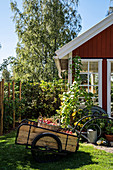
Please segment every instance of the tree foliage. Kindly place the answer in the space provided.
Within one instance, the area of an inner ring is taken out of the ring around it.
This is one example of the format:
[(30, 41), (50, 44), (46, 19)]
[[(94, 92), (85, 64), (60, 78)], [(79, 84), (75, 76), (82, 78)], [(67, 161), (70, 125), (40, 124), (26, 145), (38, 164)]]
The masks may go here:
[(4, 69), (2, 73), (2, 77), (7, 83), (10, 79), (10, 72), (6, 69)]
[(9, 60), (8, 59), (4, 59), (3, 62), (0, 67), (0, 71), (4, 70), (5, 68), (7, 71), (7, 67), (9, 63)]
[[(4, 78), (6, 82), (10, 80), (11, 80), (12, 76), (12, 67), (15, 60), (15, 57), (10, 57), (12, 56), (8, 57), (7, 59), (3, 59), (3, 61), (1, 65), (0, 66), (0, 72), (2, 72), (2, 78)], [(10, 67), (7, 66), (11, 65), (10, 66)]]
[(16, 2), (11, 1), (11, 8), (14, 14), (13, 18), (15, 22), (16, 30), (18, 37), (18, 41), (16, 50), (17, 56), (13, 67), (16, 79), (31, 80), (53, 80), (53, 77), (57, 77), (57, 70), (55, 66), (55, 63), (53, 59), (54, 53), (57, 49), (61, 47), (66, 43), (76, 37), (78, 33), (81, 29), (80, 20), (81, 20), (80, 16), (77, 11), (78, 0), (27, 0), (23, 0), (23, 9), (21, 12), (19, 9)]

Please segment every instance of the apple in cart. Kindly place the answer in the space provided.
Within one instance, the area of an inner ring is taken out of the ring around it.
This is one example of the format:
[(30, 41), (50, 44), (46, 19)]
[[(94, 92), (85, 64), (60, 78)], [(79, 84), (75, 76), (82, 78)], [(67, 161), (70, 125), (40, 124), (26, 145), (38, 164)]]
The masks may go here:
[(48, 119), (47, 124), (50, 124), (52, 122), (49, 120)]
[(67, 130), (66, 133), (72, 134), (72, 131)]
[(72, 134), (72, 131), (69, 131), (69, 134)]
[(53, 122), (52, 121), (48, 119), (47, 120), (46, 118), (45, 123), (49, 124)]
[(44, 121), (43, 119), (43, 123), (46, 123), (45, 119)]

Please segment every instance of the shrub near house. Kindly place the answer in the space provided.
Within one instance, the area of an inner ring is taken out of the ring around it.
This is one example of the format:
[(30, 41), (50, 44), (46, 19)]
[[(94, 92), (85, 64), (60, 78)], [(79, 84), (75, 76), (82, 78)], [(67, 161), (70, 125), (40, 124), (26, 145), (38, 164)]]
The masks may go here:
[(62, 101), (61, 103), (60, 110), (57, 110), (58, 113), (61, 119), (61, 123), (62, 123), (64, 127), (68, 127), (66, 126), (70, 124), (73, 126), (74, 126), (75, 122), (79, 120), (83, 116), (83, 112), (81, 108), (82, 102), (80, 99), (84, 97), (83, 104), (85, 101), (85, 106), (90, 109), (93, 104), (93, 103), (92, 99), (93, 95), (92, 93), (88, 93), (84, 87), (80, 87), (81, 81), (80, 71), (81, 69), (81, 61), (79, 56), (77, 56), (73, 58), (72, 71), (74, 71), (75, 72), (74, 77), (75, 75), (74, 80), (75, 80), (71, 86), (68, 92), (64, 92), (63, 95), (60, 96)]

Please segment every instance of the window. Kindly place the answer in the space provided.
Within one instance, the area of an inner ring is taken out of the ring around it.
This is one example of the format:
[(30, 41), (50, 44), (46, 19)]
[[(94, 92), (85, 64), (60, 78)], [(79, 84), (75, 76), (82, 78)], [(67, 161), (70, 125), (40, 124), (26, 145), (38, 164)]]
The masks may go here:
[(82, 60), (82, 71), (80, 73), (82, 80), (82, 82), (80, 86), (84, 87), (88, 93), (90, 92), (94, 94), (93, 100), (95, 104), (99, 104), (99, 88), (98, 90), (99, 86), (99, 74), (98, 65), (98, 61), (92, 60)]

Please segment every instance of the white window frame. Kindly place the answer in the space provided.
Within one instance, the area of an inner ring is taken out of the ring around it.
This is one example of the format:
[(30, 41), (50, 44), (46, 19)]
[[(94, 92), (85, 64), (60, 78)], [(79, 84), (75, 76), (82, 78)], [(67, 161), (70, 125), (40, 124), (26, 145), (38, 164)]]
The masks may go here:
[(111, 116), (111, 62), (113, 62), (113, 59), (107, 59), (107, 112), (109, 116), (110, 118)]
[[(87, 61), (91, 62), (95, 61), (93, 62), (98, 62), (98, 98), (99, 106), (102, 107), (102, 59), (81, 59), (81, 61), (89, 62)], [(86, 74), (84, 73), (80, 72), (83, 74)], [(89, 83), (88, 81), (88, 85), (89, 87)], [(86, 85), (85, 84), (85, 86), (86, 86)]]

